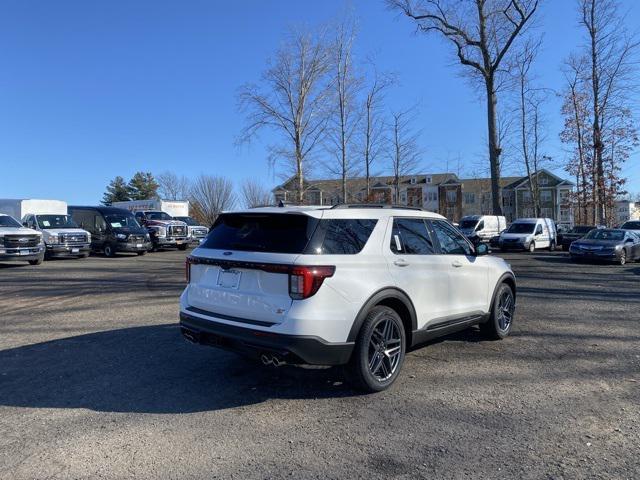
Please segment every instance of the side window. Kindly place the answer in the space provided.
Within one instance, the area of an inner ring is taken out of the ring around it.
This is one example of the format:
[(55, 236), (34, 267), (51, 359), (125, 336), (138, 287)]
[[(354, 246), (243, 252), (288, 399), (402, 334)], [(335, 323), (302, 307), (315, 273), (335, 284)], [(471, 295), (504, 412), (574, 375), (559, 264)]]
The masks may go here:
[(102, 231), (106, 230), (106, 223), (102, 215), (95, 215), (94, 218), (94, 224), (96, 231), (98, 231), (102, 230)]
[(541, 225), (537, 225), (535, 232), (536, 235), (542, 234), (543, 233), (543, 229)]
[(440, 245), (441, 253), (447, 254), (472, 255), (472, 248), (463, 236), (456, 231), (450, 224), (444, 221), (437, 220), (432, 222), (432, 226), (436, 237)]
[(135, 213), (135, 218), (141, 226), (143, 223), (144, 217), (144, 213), (140, 211), (139, 211)]
[(363, 249), (373, 230), (377, 222), (375, 219), (330, 219), (326, 220), (321, 220), (318, 228), (320, 235), (324, 234), (321, 246), (312, 247), (313, 253), (330, 254), (357, 254)]
[(420, 218), (394, 218), (390, 248), (393, 253), (398, 254), (405, 254), (426, 255), (435, 253), (432, 241), (424, 220)]
[(475, 230), (478, 231), (482, 231), (484, 228), (484, 222), (482, 219), (478, 224)]

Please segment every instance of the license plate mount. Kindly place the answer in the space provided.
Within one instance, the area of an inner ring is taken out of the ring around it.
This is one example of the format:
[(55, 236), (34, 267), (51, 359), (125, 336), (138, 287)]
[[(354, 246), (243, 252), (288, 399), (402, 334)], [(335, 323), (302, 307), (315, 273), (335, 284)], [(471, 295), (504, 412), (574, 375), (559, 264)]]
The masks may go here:
[(218, 274), (217, 281), (216, 283), (218, 287), (232, 289), (238, 289), (240, 281), (241, 276), (241, 272), (236, 270), (220, 270)]

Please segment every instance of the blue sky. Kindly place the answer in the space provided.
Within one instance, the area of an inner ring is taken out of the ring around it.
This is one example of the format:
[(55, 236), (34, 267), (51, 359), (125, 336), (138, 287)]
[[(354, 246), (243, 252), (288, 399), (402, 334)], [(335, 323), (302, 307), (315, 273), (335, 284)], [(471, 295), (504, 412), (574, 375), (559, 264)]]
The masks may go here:
[[(268, 187), (278, 183), (277, 171), (269, 170), (265, 147), (269, 142), (269, 134), (248, 147), (237, 148), (234, 143), (245, 118), (237, 111), (236, 92), (243, 83), (258, 80), (268, 58), (278, 48), (286, 27), (302, 23), (316, 25), (336, 18), (350, 6), (360, 27), (356, 53), (361, 59), (373, 55), (380, 70), (396, 72), (401, 82), (388, 96), (389, 107), (406, 107), (417, 102), (420, 106), (416, 126), (422, 130), (423, 171), (457, 171), (459, 157), (461, 175), (476, 173), (485, 153), (486, 123), (482, 99), (462, 77), (448, 46), (437, 38), (417, 34), (409, 21), (386, 9), (382, 0), (280, 1), (251, 0), (230, 2), (145, 0), (97, 2), (4, 0), (0, 7), (0, 181), (0, 197), (55, 198), (74, 203), (98, 203), (109, 180), (118, 174), (128, 178), (136, 171), (172, 171), (192, 177), (202, 173), (228, 176), (237, 183), (248, 177), (261, 179)], [(544, 49), (537, 64), (539, 83), (551, 89), (562, 88), (561, 60), (581, 42), (573, 0), (547, 0), (540, 11), (539, 25), (545, 33)], [(551, 94), (545, 111), (548, 122), (547, 153), (560, 161), (565, 155), (557, 136), (561, 126), (558, 100)], [(640, 192), (640, 157), (636, 152), (624, 170), (633, 192)], [(640, 25), (640, 2), (622, 1), (630, 28)]]

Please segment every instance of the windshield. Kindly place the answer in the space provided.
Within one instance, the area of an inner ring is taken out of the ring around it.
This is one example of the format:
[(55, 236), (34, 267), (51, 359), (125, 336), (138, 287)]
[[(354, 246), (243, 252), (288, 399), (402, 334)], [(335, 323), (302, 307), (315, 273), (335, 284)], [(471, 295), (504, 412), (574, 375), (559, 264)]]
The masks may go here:
[(12, 217), (3, 215), (1, 215), (0, 218), (0, 227), (10, 227), (17, 228), (22, 227), (22, 225)]
[(590, 226), (576, 226), (572, 229), (571, 229), (569, 233), (584, 234), (588, 233), (590, 231), (596, 227)]
[(173, 217), (168, 214), (164, 212), (156, 211), (152, 211), (150, 212), (145, 212), (145, 216), (150, 220), (173, 220)]
[(475, 228), (476, 224), (478, 223), (478, 219), (462, 219), (459, 224), (459, 228), (464, 229), (471, 229)]
[(133, 215), (129, 214), (106, 214), (105, 217), (107, 223), (113, 228), (141, 228), (136, 220)]
[(621, 228), (624, 229), (636, 230), (640, 230), (640, 221), (629, 221), (625, 223), (624, 223)]
[(624, 238), (625, 232), (620, 230), (613, 230), (599, 229), (601, 230), (596, 229), (589, 232), (585, 237), (586, 239), (603, 240), (612, 240), (619, 241)]
[(78, 226), (69, 215), (37, 215), (37, 221), (39, 228), (44, 229), (67, 228), (78, 228)]
[(195, 221), (192, 217), (184, 216), (177, 216), (172, 218), (186, 223), (187, 225), (192, 226), (199, 226), (199, 223)]
[(513, 223), (506, 232), (513, 233), (526, 234), (533, 233), (535, 228), (536, 223)]

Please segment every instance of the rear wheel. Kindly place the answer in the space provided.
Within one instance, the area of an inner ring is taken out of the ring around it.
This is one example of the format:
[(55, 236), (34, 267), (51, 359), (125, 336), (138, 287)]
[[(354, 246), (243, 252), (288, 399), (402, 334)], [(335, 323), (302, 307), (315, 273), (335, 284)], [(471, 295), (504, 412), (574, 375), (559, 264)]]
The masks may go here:
[(148, 252), (144, 251), (141, 251), (137, 252), (138, 257), (139, 256), (142, 256), (146, 254)]
[(554, 251), (556, 249), (556, 245), (554, 241), (551, 241), (549, 247), (549, 251)]
[(488, 338), (497, 340), (502, 339), (508, 336), (512, 327), (515, 310), (515, 296), (511, 287), (507, 283), (502, 283), (498, 289), (494, 301), (490, 317), (488, 321), (480, 325), (481, 332)]
[(377, 392), (387, 389), (396, 379), (401, 369), (405, 355), (406, 344), (404, 327), (401, 318), (393, 309), (383, 306), (375, 306), (368, 314), (360, 330), (353, 354), (348, 367), (348, 374), (355, 388), (368, 392)]
[(85, 258), (89, 257), (89, 253), (84, 253), (80, 255), (79, 254), (79, 258)]

